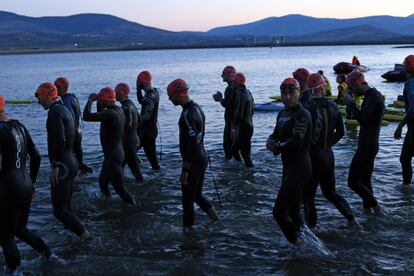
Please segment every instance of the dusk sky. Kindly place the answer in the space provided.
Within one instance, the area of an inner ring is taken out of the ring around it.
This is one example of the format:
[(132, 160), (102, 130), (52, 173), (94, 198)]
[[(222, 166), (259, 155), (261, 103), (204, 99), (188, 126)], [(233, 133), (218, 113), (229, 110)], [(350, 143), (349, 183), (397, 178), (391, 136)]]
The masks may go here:
[(222, 1), (216, 0), (179, 0), (173, 1), (163, 0), (60, 0), (0, 0), (0, 10), (7, 11), (29, 16), (62, 16), (83, 13), (102, 13), (115, 15), (135, 22), (154, 27), (175, 31), (189, 30), (194, 31), (205, 31), (214, 27), (246, 23), (272, 16), (281, 16), (294, 13), (317, 17), (348, 18), (377, 15), (407, 16), (414, 13), (414, 0), (408, 0), (349, 0), (345, 1), (309, 0), (232, 0)]

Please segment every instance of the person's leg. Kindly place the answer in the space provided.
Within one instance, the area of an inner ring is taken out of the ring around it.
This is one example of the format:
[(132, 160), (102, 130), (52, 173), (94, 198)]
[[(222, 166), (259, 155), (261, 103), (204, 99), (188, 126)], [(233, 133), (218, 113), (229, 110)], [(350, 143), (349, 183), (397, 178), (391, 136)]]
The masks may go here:
[(251, 126), (243, 126), (243, 127), (240, 131), (240, 150), (246, 167), (254, 167), (253, 163), (251, 159), (251, 141), (253, 133), (253, 127)]
[(144, 180), (143, 176), (141, 172), (137, 155), (135, 149), (126, 149), (125, 152), (125, 160), (129, 167), (131, 172), (134, 176), (136, 180), (140, 182)]
[(403, 184), (407, 185), (411, 183), (412, 179), (412, 164), (411, 164), (414, 151), (414, 140), (411, 134), (407, 132), (406, 137), (405, 135), (404, 142), (402, 148), (400, 157), (400, 161), (402, 169), (403, 180)]
[(112, 162), (110, 174), (110, 181), (116, 192), (122, 199), (125, 203), (132, 205), (136, 204), (134, 199), (132, 195), (126, 188), (124, 184), (123, 177), (123, 173), (122, 164), (117, 164), (114, 162)]

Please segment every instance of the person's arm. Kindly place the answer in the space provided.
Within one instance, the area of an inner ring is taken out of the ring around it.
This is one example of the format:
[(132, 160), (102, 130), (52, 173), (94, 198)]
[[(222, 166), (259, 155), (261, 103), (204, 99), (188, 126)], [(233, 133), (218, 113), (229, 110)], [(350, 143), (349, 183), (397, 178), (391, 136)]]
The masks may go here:
[(365, 96), (364, 99), (365, 103), (363, 108), (359, 109), (354, 100), (349, 106), (349, 107), (355, 118), (360, 124), (363, 124), (369, 121), (377, 106), (377, 104), (380, 104), (379, 100), (377, 96)]
[(83, 120), (86, 121), (95, 122), (99, 122), (103, 121), (108, 118), (109, 112), (109, 111), (104, 109), (104, 110), (93, 113), (91, 112), (91, 108), (93, 103), (96, 99), (97, 98), (96, 94), (91, 94), (84, 108), (83, 116)]
[(75, 124), (80, 124), (81, 116), (80, 103), (78, 99), (77, 99), (75, 95), (73, 95), (72, 106), (73, 109), (75, 114)]
[(30, 176), (32, 183), (35, 183), (37, 178), (40, 166), (41, 160), (41, 156), (29, 133), (27, 129), (23, 126), (25, 134), (28, 144), (28, 154), (30, 158)]
[(125, 115), (125, 126), (127, 129), (131, 127), (132, 125), (132, 116), (130, 107), (127, 105), (123, 105), (125, 106), (122, 106), (123, 111)]
[(49, 110), (49, 113), (47, 121), (48, 139), (51, 153), (50, 157), (52, 166), (59, 166), (63, 158), (66, 141), (65, 134), (65, 130), (63, 120), (59, 114)]
[(229, 104), (230, 96), (231, 91), (229, 87), (227, 87), (224, 93), (224, 99), (223, 97), (220, 101), (220, 104), (225, 108), (227, 108)]
[(155, 107), (155, 103), (153, 98), (151, 97), (146, 97), (142, 102), (142, 106), (141, 115), (142, 121), (146, 121), (150, 120), (153, 113), (153, 111)]
[(245, 109), (245, 97), (239, 93), (238, 92), (236, 96), (235, 107), (235, 113), (233, 119), (233, 125), (238, 126), (239, 126), (244, 115)]
[(294, 125), (292, 131), (292, 137), (286, 141), (284, 142), (278, 142), (278, 147), (277, 147), (281, 152), (300, 148), (302, 147), (305, 140), (305, 137), (309, 127), (310, 127), (310, 118), (304, 114), (300, 114), (294, 123)]
[(334, 145), (344, 136), (345, 130), (342, 116), (338, 108), (339, 107), (336, 107), (337, 111), (337, 114), (335, 126), (334, 138), (333, 136), (332, 146)]

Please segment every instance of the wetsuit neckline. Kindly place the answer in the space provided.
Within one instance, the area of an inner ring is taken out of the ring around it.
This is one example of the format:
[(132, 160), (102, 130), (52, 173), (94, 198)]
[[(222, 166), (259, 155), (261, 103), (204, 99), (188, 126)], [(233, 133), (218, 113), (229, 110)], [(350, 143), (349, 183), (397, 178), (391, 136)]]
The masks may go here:
[(182, 108), (183, 107), (184, 110), (186, 108), (193, 104), (193, 100), (190, 100), (190, 101), (184, 104), (183, 104)]
[(51, 108), (56, 105), (61, 104), (63, 104), (62, 99), (61, 101), (60, 99), (56, 101), (51, 104), (50, 107)]
[(297, 104), (297, 105), (290, 107), (285, 107), (285, 110), (288, 112), (295, 111), (299, 109), (300, 107), (300, 103)]

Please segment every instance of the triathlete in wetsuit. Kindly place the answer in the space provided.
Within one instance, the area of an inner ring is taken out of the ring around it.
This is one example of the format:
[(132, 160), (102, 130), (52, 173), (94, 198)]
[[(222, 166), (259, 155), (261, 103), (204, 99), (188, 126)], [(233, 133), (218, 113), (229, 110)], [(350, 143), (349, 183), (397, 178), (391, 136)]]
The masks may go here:
[(312, 172), (309, 150), (311, 142), (311, 136), (312, 130), (310, 114), (299, 102), (299, 93), (300, 87), (298, 82), (294, 78), (289, 78), (282, 81), (281, 88), (282, 101), (286, 108), (278, 114), (277, 119), (276, 126), (273, 133), (269, 136), (266, 147), (276, 155), (281, 154), (283, 167), (282, 179), (282, 183), (277, 196), (273, 210), (273, 216), (281, 228), (287, 239), (296, 246), (302, 242), (298, 235), (302, 225), (300, 214), (300, 205), (302, 198), (304, 186), (308, 183)]
[(394, 135), (395, 139), (400, 139), (404, 125), (407, 125), (407, 132), (405, 136), (403, 146), (401, 152), (400, 158), (400, 162), (402, 167), (403, 183), (405, 185), (409, 185), (412, 180), (412, 166), (411, 162), (414, 154), (414, 55), (410, 55), (405, 58), (404, 63), (404, 68), (407, 75), (407, 80), (405, 83), (403, 96), (404, 94), (405, 108), (406, 114), (403, 120), (399, 125), (396, 130)]
[(363, 206), (368, 212), (372, 207), (376, 213), (381, 213), (381, 209), (376, 199), (375, 199), (371, 181), (374, 165), (374, 161), (379, 149), (379, 136), (384, 110), (384, 97), (377, 89), (369, 87), (365, 80), (364, 75), (358, 71), (354, 71), (347, 75), (346, 81), (349, 90), (354, 92), (355, 96), (365, 96), (360, 109), (356, 105), (354, 99), (347, 92), (344, 97), (344, 102), (354, 115), (360, 126), (357, 150), (351, 162), (348, 179), (348, 186), (361, 197), (363, 201)]
[[(156, 148), (156, 139), (158, 135), (158, 130), (157, 125), (158, 119), (159, 93), (157, 89), (152, 87), (151, 83), (152, 79), (150, 72), (146, 71), (142, 71), (137, 77), (137, 97), (138, 101), (141, 105), (142, 132), (140, 136), (141, 138), (141, 143), (145, 153), (151, 165), (153, 170), (159, 170), (160, 168), (159, 163), (157, 159)], [(145, 94), (143, 97), (141, 90), (144, 90)]]
[(215, 209), (203, 195), (202, 192), (205, 172), (207, 167), (208, 161), (207, 155), (204, 148), (205, 120), (205, 116), (200, 106), (191, 100), (188, 94), (189, 87), (183, 79), (178, 79), (171, 82), (168, 86), (167, 90), (170, 101), (176, 106), (181, 105), (183, 109), (179, 120), (180, 142), (180, 151), (183, 161), (182, 170), (180, 178), (182, 194), (183, 216), (183, 224), (185, 228), (191, 228), (194, 222), (194, 202), (213, 220), (218, 220), (219, 218)]
[(75, 136), (75, 130), (73, 117), (63, 103), (58, 97), (57, 89), (53, 83), (43, 83), (38, 88), (35, 95), (44, 109), (48, 110), (48, 115), (46, 124), (48, 147), (48, 154), (51, 167), (51, 174), (50, 178), (51, 184), (51, 196), (54, 215), (58, 220), (62, 222), (65, 228), (70, 230), (77, 235), (83, 240), (89, 238), (90, 234), (84, 227), (77, 216), (73, 213), (71, 204), (75, 178), (78, 170), (78, 163), (74, 156), (73, 147)]
[(311, 100), (311, 104), (308, 110), (311, 115), (313, 128), (312, 135), (312, 143), (310, 151), (310, 155), (312, 164), (312, 175), (310, 181), (305, 185), (303, 199), (305, 215), (305, 221), (309, 227), (315, 227), (317, 222), (317, 214), (315, 206), (315, 197), (318, 185), (320, 185), (323, 195), (332, 203), (333, 203), (340, 213), (350, 222), (355, 219), (350, 206), (346, 200), (335, 191), (335, 161), (332, 146), (336, 144), (344, 135), (344, 126), (342, 117), (337, 106), (334, 102), (324, 98), (325, 95), (326, 83), (322, 75), (318, 74), (311, 74), (307, 83), (308, 89), (312, 89), (314, 96)]
[(80, 122), (82, 118), (81, 117), (80, 104), (75, 94), (71, 93), (68, 93), (69, 82), (67, 78), (63, 77), (58, 77), (54, 83), (58, 90), (58, 94), (61, 98), (64, 104), (69, 110), (74, 119), (75, 127), (75, 131), (74, 152), (77, 160), (79, 164), (79, 170), (83, 173), (92, 173), (93, 171), (89, 166), (83, 163), (82, 135), (82, 131)]
[[(123, 163), (125, 159), (123, 144), (123, 136), (124, 132), (125, 116), (121, 108), (115, 105), (116, 99), (115, 91), (110, 87), (106, 87), (101, 89), (98, 94), (90, 94), (87, 104), (85, 106), (83, 115), (84, 121), (101, 122), (100, 131), (100, 140), (104, 155), (104, 158), (100, 174), (99, 181), (100, 190), (105, 196), (110, 197), (109, 183), (110, 181), (118, 195), (122, 198), (124, 202), (131, 205), (135, 205), (135, 200), (128, 190), (125, 188), (123, 178)], [(98, 101), (98, 112), (94, 113), (91, 112), (92, 103), (96, 100)]]
[[(221, 92), (217, 92), (213, 97), (215, 101), (219, 102), (225, 109), (224, 117), (225, 121), (225, 124), (223, 136), (223, 147), (226, 159), (229, 160), (232, 158), (232, 154), (231, 150), (233, 143), (231, 136), (231, 123), (233, 119), (235, 107), (235, 95), (234, 90), (232, 86), (232, 79), (236, 72), (235, 68), (232, 66), (226, 66), (223, 71), (221, 76), (224, 82), (228, 84), (224, 93), (224, 99)], [(238, 154), (235, 159), (240, 160), (240, 156)]]
[(124, 83), (119, 83), (115, 88), (116, 95), (116, 99), (121, 102), (122, 108), (126, 119), (125, 124), (123, 141), (123, 145), (125, 154), (125, 160), (123, 166), (127, 164), (135, 178), (139, 182), (143, 181), (143, 177), (139, 165), (138, 157), (136, 151), (140, 144), (140, 142), (137, 131), (138, 127), (141, 123), (141, 119), (137, 109), (134, 103), (128, 98), (130, 91), (130, 89), (128, 85)]
[(307, 88), (307, 81), (310, 75), (309, 71), (307, 69), (303, 68), (298, 68), (292, 73), (293, 77), (293, 78), (297, 80), (300, 86), (300, 91), (299, 100), (303, 107), (307, 108), (308, 109), (310, 105), (310, 101), (313, 95), (311, 90)]
[(246, 80), (245, 76), (241, 73), (236, 73), (233, 78), (233, 86), (235, 97), (234, 109), (234, 113), (232, 123), (232, 128), (231, 132), (234, 137), (234, 143), (232, 148), (233, 156), (238, 156), (240, 152), (243, 159), (246, 167), (252, 167), (254, 166), (251, 160), (251, 140), (253, 133), (254, 129), (253, 124), (254, 102), (253, 98), (249, 90), (245, 87)]
[[(34, 187), (39, 170), (41, 157), (33, 141), (26, 128), (18, 120), (11, 120), (5, 113), (5, 104), (3, 96), (0, 96), (0, 218), (1, 222), (0, 227), (0, 242), (9, 272), (14, 272), (20, 264), (20, 255), (14, 238), (17, 237), (45, 256), (50, 260), (64, 264), (64, 261), (53, 254), (42, 239), (27, 227)], [(28, 154), (30, 157), (30, 174), (27, 173), (26, 163)]]

